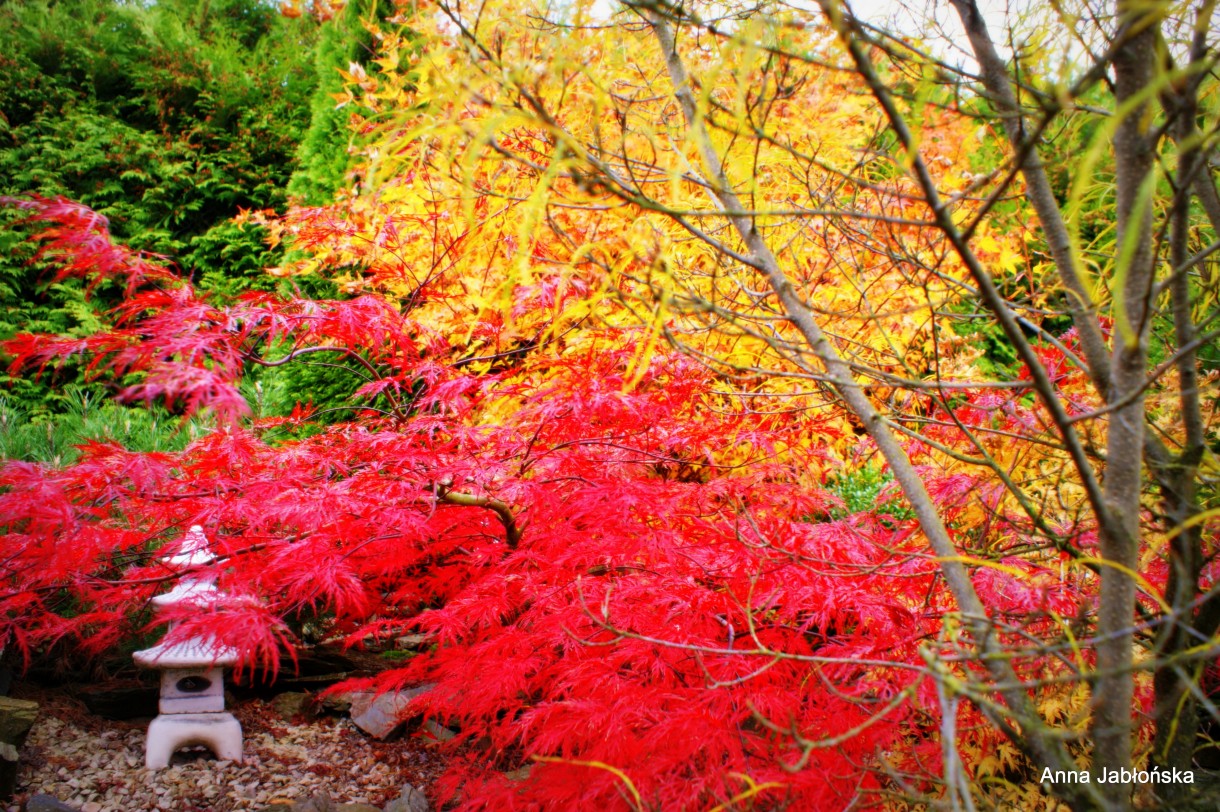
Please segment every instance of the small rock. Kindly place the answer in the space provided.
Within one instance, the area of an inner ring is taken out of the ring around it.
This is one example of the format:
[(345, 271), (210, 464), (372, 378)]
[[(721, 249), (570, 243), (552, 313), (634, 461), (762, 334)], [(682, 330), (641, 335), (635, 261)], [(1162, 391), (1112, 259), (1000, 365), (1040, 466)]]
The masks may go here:
[(338, 812), (381, 812), (383, 811), (374, 806), (362, 803), (349, 803), (340, 805), (336, 808)]
[(77, 808), (68, 805), (51, 796), (43, 794), (35, 794), (27, 799), (21, 808), (23, 812), (78, 812)]
[(433, 720), (429, 719), (424, 722), (423, 726), (427, 733), (436, 739), (443, 742), (453, 739), (458, 733), (446, 727), (441, 725)]
[(418, 789), (412, 785), (406, 784), (399, 798), (392, 801), (385, 807), (384, 812), (430, 812), (431, 808), (426, 796)]
[(433, 635), (417, 634), (410, 634), (395, 639), (395, 645), (398, 649), (407, 650), (415, 650), (426, 647), (430, 644)]
[(298, 801), (291, 807), (292, 812), (338, 812), (337, 808), (332, 798), (325, 791), (319, 791), (312, 794), (309, 798)]
[(353, 694), (350, 712), (352, 723), (373, 737), (384, 740), (394, 732), (404, 720), (404, 714), (412, 699), (432, 689), (433, 685), (429, 684), (409, 689), (376, 695), (371, 692), (358, 692)]
[(320, 701), (320, 709), (324, 712), (343, 714), (349, 713), (352, 705), (353, 692), (344, 692), (342, 693), (325, 694)]
[(532, 765), (526, 765), (526, 766), (510, 771), (503, 772), (502, 775), (511, 781), (523, 781), (529, 778), (532, 769)]
[(310, 694), (303, 692), (286, 692), (276, 696), (272, 701), (272, 707), (279, 716), (286, 721), (290, 721), (303, 713), (311, 698)]

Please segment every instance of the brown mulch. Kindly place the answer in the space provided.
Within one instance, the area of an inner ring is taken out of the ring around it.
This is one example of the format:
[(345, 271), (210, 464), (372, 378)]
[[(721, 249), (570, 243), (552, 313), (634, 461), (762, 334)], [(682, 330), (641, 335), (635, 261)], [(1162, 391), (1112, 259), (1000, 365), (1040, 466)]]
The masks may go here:
[(93, 715), (65, 689), (42, 688), (27, 683), (16, 687), (13, 696), (40, 702), (39, 717), (21, 753), (17, 793), (4, 810), (15, 812), (29, 795), (42, 792), (88, 812), (151, 812), (158, 809), (179, 812), (260, 812), (273, 802), (297, 799), (322, 789), (339, 803), (366, 803), (380, 806), (399, 796), (407, 783), (427, 792), (446, 764), (431, 738), (417, 731), (383, 743), (370, 738), (344, 717), (332, 715), (284, 720), (266, 699), (238, 699), (230, 709), (243, 726), (245, 760), (240, 764), (218, 760), (203, 748), (178, 752), (169, 768), (153, 772), (144, 768), (144, 737), (148, 720), (112, 721)]

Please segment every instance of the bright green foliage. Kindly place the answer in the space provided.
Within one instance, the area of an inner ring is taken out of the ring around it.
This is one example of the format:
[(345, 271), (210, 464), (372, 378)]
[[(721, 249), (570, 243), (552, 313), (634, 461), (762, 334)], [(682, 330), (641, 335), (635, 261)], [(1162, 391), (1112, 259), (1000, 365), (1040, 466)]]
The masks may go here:
[(318, 420), (327, 423), (340, 422), (352, 419), (354, 410), (385, 405), (360, 398), (353, 398), (354, 393), (369, 380), (367, 370), (351, 359), (336, 355), (326, 354), (303, 358), (288, 365), (267, 370), (263, 374), (263, 407), (266, 414), (288, 414), (297, 403), (310, 406), (318, 412)]
[(830, 512), (830, 518), (837, 519), (861, 513), (873, 513), (903, 520), (912, 518), (914, 514), (907, 503), (890, 484), (893, 480), (892, 474), (873, 465), (845, 468), (828, 487), (829, 492), (839, 497), (843, 503), (843, 509), (834, 508)]
[[(82, 201), (109, 218), (114, 235), (129, 246), (168, 255), (206, 287), (228, 293), (277, 284), (259, 271), (280, 261), (280, 253), (266, 248), (259, 228), (230, 222), (241, 209), (283, 208), (315, 83), (313, 52), (318, 24), (310, 18), (288, 19), (263, 0), (162, 0), (154, 5), (116, 0), (38, 0), (30, 3), (0, 4), (0, 75), (0, 195), (62, 195)], [(12, 254), (18, 235), (7, 231), (0, 246), (0, 338), (25, 330), (85, 335), (97, 329), (92, 309), (74, 284), (48, 286), (42, 268), (26, 264), (30, 254)], [(57, 387), (80, 378), (71, 365), (38, 383), (0, 378), (14, 387), (7, 394), (29, 418), (69, 408)]]
[(283, 19), (257, 0), (179, 0), (143, 7), (102, 0), (74, 0), (66, 3), (25, 5), (0, 11), (4, 39), (20, 46), (12, 55), (0, 57), (0, 65), (16, 79), (0, 90), (0, 106), (7, 121), (0, 146), (0, 173), (7, 193), (61, 194), (81, 200), (111, 219), (115, 234), (135, 247), (179, 256), (191, 252), (195, 240), (242, 208), (282, 206), (314, 79), (310, 64), (314, 32), (312, 22)]
[(346, 71), (352, 63), (363, 64), (371, 57), (371, 37), (363, 26), (362, 18), (378, 0), (351, 0), (337, 17), (324, 26), (319, 34), (316, 52), (316, 71), (317, 87), (310, 104), (310, 123), (298, 151), (299, 169), (293, 176), (288, 188), (290, 193), (309, 205), (322, 205), (332, 200), (335, 193), (345, 187), (351, 160), (349, 145), (354, 134), (349, 126), (350, 111), (337, 105), (335, 98), (345, 90), (345, 80), (340, 71)]
[[(374, 55), (373, 38), (369, 31), (371, 21), (381, 22), (394, 11), (393, 5), (382, 0), (350, 0), (338, 15), (321, 28), (316, 49), (316, 88), (310, 106), (310, 123), (297, 152), (298, 166), (288, 185), (289, 194), (310, 207), (328, 204), (352, 183), (348, 173), (356, 164), (359, 150), (354, 148), (358, 135), (352, 124), (350, 107), (336, 103), (348, 89), (348, 80), (344, 75), (355, 63), (376, 74), (380, 69), (371, 62)], [(311, 404), (324, 423), (348, 419), (357, 403), (351, 396), (368, 380), (361, 366), (349, 358), (308, 359), (264, 372), (264, 402), (269, 413), (287, 413), (299, 402)], [(342, 296), (332, 282), (318, 277), (300, 277), (295, 280), (309, 296), (336, 298)]]

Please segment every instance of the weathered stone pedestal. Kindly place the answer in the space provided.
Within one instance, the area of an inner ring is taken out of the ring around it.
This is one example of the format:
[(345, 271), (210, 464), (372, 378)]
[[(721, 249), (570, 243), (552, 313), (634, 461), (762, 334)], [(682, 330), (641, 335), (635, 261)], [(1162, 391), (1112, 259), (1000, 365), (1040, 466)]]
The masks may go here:
[[(236, 650), (193, 639), (171, 644), (162, 643), (133, 655), (135, 662), (142, 667), (162, 670), (158, 715), (150, 724), (146, 740), (146, 768), (157, 769), (167, 767), (174, 751), (192, 745), (206, 746), (221, 760), (242, 761), (242, 732), (239, 721), (224, 709), (223, 668), (236, 662)], [(203, 604), (215, 598), (216, 590), (211, 578), (184, 577), (174, 589), (152, 600), (159, 609)], [(167, 563), (178, 568), (203, 566), (214, 560), (201, 528), (192, 526), (178, 554), (167, 559)]]
[(243, 754), (242, 730), (240, 724), (231, 713), (215, 713), (158, 715), (150, 724), (147, 735), (145, 766), (150, 769), (159, 769), (167, 767), (174, 752), (183, 747), (194, 745), (207, 746), (219, 759), (240, 762)]

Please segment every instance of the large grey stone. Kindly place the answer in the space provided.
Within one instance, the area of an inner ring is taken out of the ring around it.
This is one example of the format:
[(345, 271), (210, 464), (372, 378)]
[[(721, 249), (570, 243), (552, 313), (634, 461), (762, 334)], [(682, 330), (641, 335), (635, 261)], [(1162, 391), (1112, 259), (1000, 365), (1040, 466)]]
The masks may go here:
[(83, 701), (90, 713), (106, 719), (118, 721), (149, 717), (154, 717), (158, 714), (159, 690), (156, 685), (130, 680), (121, 682), (112, 682), (100, 685), (88, 685), (76, 687), (75, 693)]
[(373, 676), (392, 666), (391, 662), (374, 655), (358, 651), (341, 651), (332, 647), (320, 647), (313, 649), (298, 650), (294, 668), (283, 669), (276, 675), (256, 671), (252, 675), (252, 680), (261, 680), (260, 684), (273, 684), (277, 691), (306, 691), (317, 692), (344, 680), (359, 677)]
[(35, 794), (26, 800), (22, 807), (22, 812), (80, 812), (77, 808), (64, 803), (51, 796), (43, 794)]
[(368, 734), (379, 739), (387, 739), (405, 721), (407, 709), (412, 699), (421, 695), (432, 689), (434, 685), (428, 684), (413, 688), (376, 695), (372, 692), (354, 692), (351, 696), (350, 716), (353, 723)]
[(431, 812), (430, 804), (423, 792), (412, 785), (406, 784), (399, 798), (392, 801), (384, 807), (384, 812)]
[(35, 702), (4, 697), (0, 697), (0, 801), (8, 800), (12, 796), (16, 786), (19, 748), (23, 745), (36, 719), (39, 705)]
[(0, 697), (0, 741), (19, 747), (23, 744), (37, 716), (38, 706), (37, 702), (15, 699), (8, 697)]

